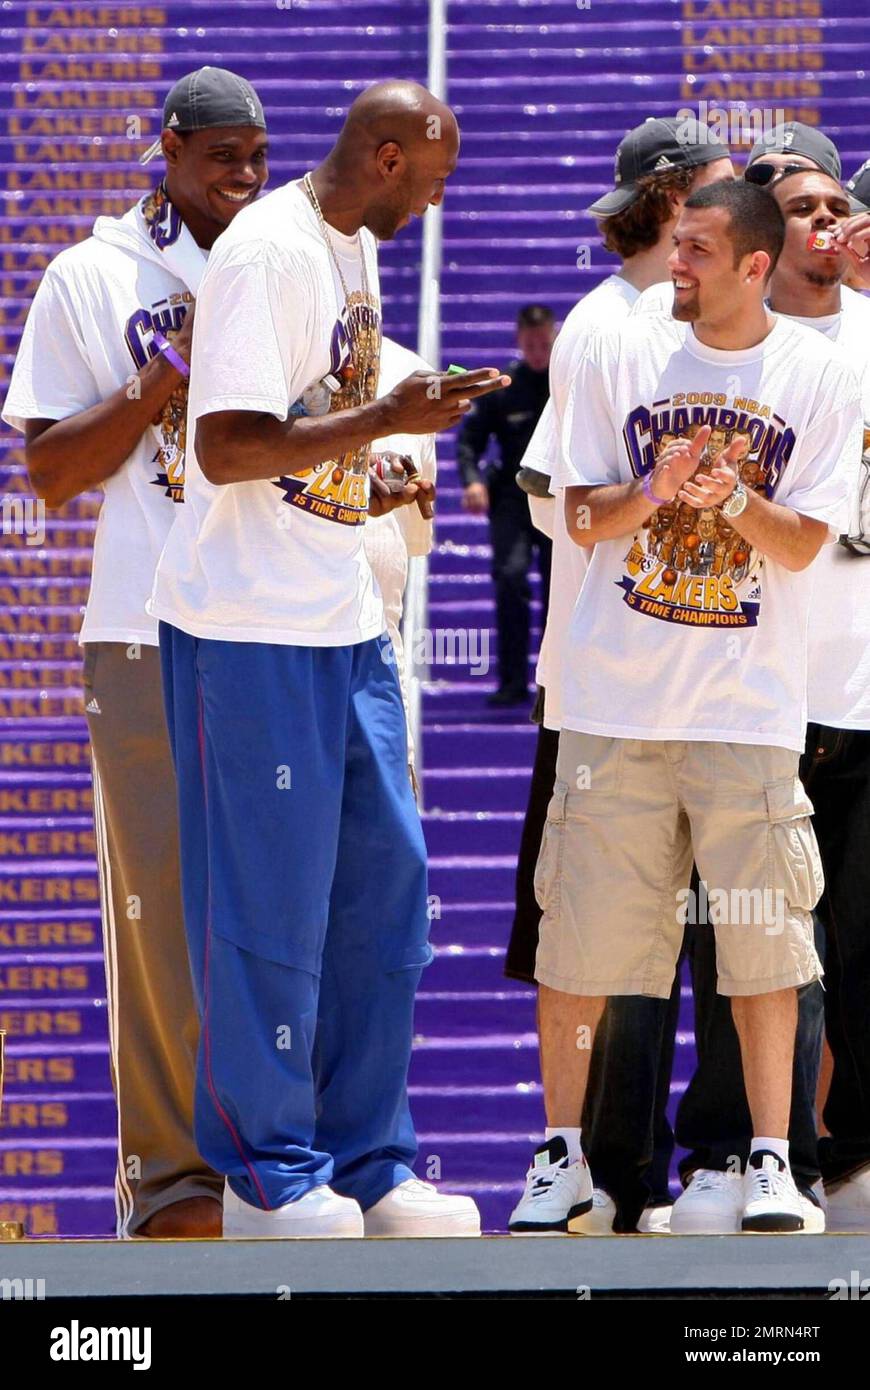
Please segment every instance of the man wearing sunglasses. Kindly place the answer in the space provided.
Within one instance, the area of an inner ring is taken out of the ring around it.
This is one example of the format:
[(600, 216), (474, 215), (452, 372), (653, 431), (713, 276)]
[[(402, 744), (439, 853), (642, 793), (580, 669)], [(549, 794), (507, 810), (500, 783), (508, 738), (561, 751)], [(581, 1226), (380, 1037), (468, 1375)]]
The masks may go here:
[(839, 181), (843, 172), (839, 153), (832, 141), (817, 128), (794, 121), (778, 125), (761, 137), (751, 150), (744, 173), (745, 180), (760, 186), (768, 185), (776, 177), (787, 171), (791, 172), (801, 168), (817, 168)]

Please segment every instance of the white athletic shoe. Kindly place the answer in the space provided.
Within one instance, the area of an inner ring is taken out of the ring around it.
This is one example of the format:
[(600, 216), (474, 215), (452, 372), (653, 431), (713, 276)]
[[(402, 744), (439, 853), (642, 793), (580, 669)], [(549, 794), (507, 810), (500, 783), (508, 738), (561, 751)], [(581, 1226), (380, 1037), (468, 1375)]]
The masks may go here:
[(726, 1171), (699, 1169), (692, 1174), (691, 1179), (670, 1210), (670, 1234), (731, 1234), (739, 1232), (744, 1202), (743, 1178), (741, 1174)]
[(817, 1234), (824, 1233), (826, 1229), (826, 1205), (821, 1180), (808, 1189), (798, 1189), (804, 1222), (803, 1234)]
[(743, 1195), (744, 1201), (741, 1224), (742, 1231), (760, 1233), (798, 1233), (804, 1230), (804, 1204), (810, 1202), (798, 1192), (789, 1167), (772, 1151), (758, 1150), (750, 1155), (743, 1181)]
[(223, 1207), (223, 1236), (251, 1238), (360, 1238), (364, 1235), (363, 1214), (356, 1201), (337, 1195), (328, 1185), (318, 1185), (296, 1200), (272, 1210), (264, 1210), (242, 1201), (226, 1183)]
[(431, 1184), (412, 1177), (400, 1183), (364, 1213), (364, 1231), (366, 1236), (391, 1237), (479, 1237), (481, 1233), (479, 1212), (474, 1201), (469, 1197), (441, 1193)]
[(827, 1227), (828, 1231), (870, 1233), (870, 1165), (826, 1189), (827, 1215)]
[(570, 1218), (568, 1228), (569, 1232), (574, 1235), (603, 1236), (613, 1235), (613, 1224), (616, 1214), (616, 1205), (604, 1189), (594, 1188), (592, 1195), (592, 1207), (587, 1211)]
[(644, 1209), (637, 1223), (637, 1229), (639, 1233), (656, 1235), (669, 1234), (671, 1229), (670, 1224), (673, 1208), (671, 1204), (664, 1203), (653, 1206), (649, 1206)]
[(527, 1173), (524, 1194), (509, 1218), (509, 1230), (512, 1235), (543, 1235), (557, 1232), (568, 1233), (570, 1221), (591, 1210), (593, 1202), (593, 1189), (591, 1175), (584, 1156), (577, 1162), (569, 1164), (565, 1138), (557, 1136), (542, 1144), (535, 1152), (531, 1166)]

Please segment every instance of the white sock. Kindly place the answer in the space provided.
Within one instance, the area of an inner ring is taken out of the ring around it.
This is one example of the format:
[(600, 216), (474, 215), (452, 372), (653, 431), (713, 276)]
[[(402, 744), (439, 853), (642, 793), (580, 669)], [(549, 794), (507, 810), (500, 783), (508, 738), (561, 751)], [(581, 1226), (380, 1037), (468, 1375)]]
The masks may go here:
[(789, 1167), (789, 1140), (763, 1136), (752, 1137), (750, 1155), (760, 1150), (765, 1150), (775, 1153), (780, 1158), (787, 1168)]
[(563, 1138), (567, 1147), (569, 1165), (579, 1161), (582, 1157), (581, 1142), (581, 1128), (547, 1127), (545, 1131), (545, 1140), (549, 1141), (557, 1136)]

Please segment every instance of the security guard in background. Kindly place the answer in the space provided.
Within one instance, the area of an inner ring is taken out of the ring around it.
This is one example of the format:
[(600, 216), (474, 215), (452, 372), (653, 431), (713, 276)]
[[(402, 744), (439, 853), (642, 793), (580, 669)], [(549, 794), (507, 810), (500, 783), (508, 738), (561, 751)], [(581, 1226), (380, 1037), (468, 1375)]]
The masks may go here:
[[(530, 613), (530, 589), (528, 577), (535, 549), (542, 583), (542, 631), (549, 597), (551, 542), (532, 526), (527, 497), (515, 484), (519, 465), (549, 394), (549, 361), (556, 330), (553, 312), (548, 306), (533, 304), (520, 308), (517, 319), (517, 344), (520, 356), (504, 370), (512, 378), (509, 388), (480, 399), (463, 421), (457, 438), (457, 461), (463, 488), (463, 506), (471, 513), (489, 512), (492, 553), (492, 575), (496, 588), (496, 617), (498, 633), (499, 687), (486, 703), (497, 708), (523, 704), (529, 699), (528, 676)], [(482, 478), (479, 464), (493, 436), (497, 441), (501, 459), (489, 462)]]

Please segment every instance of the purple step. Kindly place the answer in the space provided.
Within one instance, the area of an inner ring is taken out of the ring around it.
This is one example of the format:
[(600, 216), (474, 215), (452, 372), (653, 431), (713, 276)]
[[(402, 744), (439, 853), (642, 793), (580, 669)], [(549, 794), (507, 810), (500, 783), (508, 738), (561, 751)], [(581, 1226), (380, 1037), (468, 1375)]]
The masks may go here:
[(85, 772), (50, 773), (42, 772), (17, 773), (0, 772), (0, 823), (21, 823), (39, 813), (54, 818), (65, 816), (81, 818), (92, 813), (93, 799), (91, 776)]
[(109, 1050), (107, 1041), (96, 1043), (70, 1042), (66, 1047), (53, 1038), (35, 1042), (11, 1035), (7, 1040), (6, 1055), (7, 1068), (5, 1093), (9, 1099), (20, 1094), (106, 1092), (110, 1087)]
[(76, 1042), (104, 1042), (107, 1034), (106, 1005), (104, 998), (89, 999), (76, 996), (62, 1002), (38, 996), (32, 992), (28, 997), (5, 997), (0, 1005), (0, 1026), (8, 1031), (10, 1044), (15, 1039), (30, 1042), (40, 1039), (56, 1047), (59, 1041), (65, 1039)]
[(117, 1135), (68, 1137), (53, 1141), (48, 1147), (31, 1135), (17, 1139), (8, 1139), (5, 1128), (0, 1143), (0, 1200), (5, 1200), (8, 1190), (26, 1184), (28, 1190), (51, 1193), (53, 1187), (109, 1187), (114, 1181)]
[(113, 1093), (52, 1093), (48, 1095), (30, 1092), (22, 1095), (9, 1095), (4, 1102), (4, 1119), (2, 1134), (4, 1140), (18, 1142), (27, 1139), (35, 1139), (48, 1144), (72, 1134), (77, 1136), (90, 1135), (100, 1138), (113, 1134), (117, 1128), (117, 1114)]
[(100, 900), (96, 862), (83, 860), (18, 862), (7, 860), (0, 863), (0, 909), (8, 911), (15, 909), (33, 909), (49, 907), (62, 910), (66, 907), (96, 907)]
[(481, 811), (450, 811), (439, 815), (425, 815), (424, 830), (430, 855), (439, 856), (462, 855), (472, 842), (479, 854), (498, 856), (517, 855), (524, 817), (521, 811)]
[[(0, 1220), (14, 1220), (22, 1222), (27, 1237), (32, 1239), (65, 1237), (74, 1238), (106, 1238), (115, 1236), (116, 1221), (113, 1185), (111, 1181), (94, 1186), (80, 1185), (72, 1188), (60, 1185), (47, 1189), (24, 1185), (24, 1180), (7, 1181), (3, 1179), (0, 1185)], [(488, 1220), (498, 1221), (498, 1214), (491, 1216), (487, 1207)]]
[(536, 993), (532, 988), (511, 987), (511, 982), (505, 981), (502, 991), (472, 991), (468, 990), (437, 992), (430, 990), (426, 975), (417, 996), (415, 1011), (415, 1037), (421, 1040), (440, 1037), (450, 1030), (455, 1038), (476, 1037), (482, 1034), (522, 1037), (534, 1029)]
[[(525, 768), (478, 767), (472, 768), (438, 768), (426, 767), (426, 806), (431, 815), (436, 811), (507, 810), (525, 813), (531, 772)], [(0, 786), (0, 808), (3, 804), (3, 792)]]
[[(426, 718), (433, 721), (442, 722), (447, 718), (461, 717), (464, 723), (477, 717), (486, 722), (497, 722), (501, 717), (507, 728), (529, 717), (532, 707), (531, 697), (526, 705), (503, 710), (490, 709), (486, 703), (486, 697), (496, 690), (497, 680), (494, 672), (485, 677), (449, 680), (444, 677), (426, 687), (424, 710)], [(534, 669), (530, 663), (529, 688), (532, 688)]]
[(430, 1132), (418, 1131), (419, 1150), (416, 1167), (417, 1171), (434, 1160), (440, 1160), (441, 1179), (446, 1188), (456, 1183), (476, 1181), (483, 1172), (490, 1181), (512, 1182), (523, 1179), (535, 1147), (541, 1142), (540, 1123), (530, 1123), (528, 1133), (518, 1133), (514, 1130), (466, 1133), (456, 1133), (449, 1129)]
[(411, 1085), (453, 1085), (528, 1084), (540, 1081), (537, 1034), (531, 1031), (521, 1036), (512, 1031), (505, 1035), (480, 1035), (463, 1037), (419, 1038), (415, 1044), (410, 1071)]
[(503, 972), (505, 951), (503, 944), (486, 946), (471, 946), (437, 947), (435, 959), (426, 969), (423, 976), (421, 988), (427, 992), (451, 993), (506, 990), (512, 982), (507, 981)]
[(443, 1132), (452, 1128), (458, 1133), (486, 1131), (513, 1132), (524, 1136), (544, 1126), (543, 1089), (539, 1082), (535, 1084), (480, 1086), (411, 1087), (410, 1094), (412, 1116), (418, 1129), (431, 1133)]
[(0, 816), (0, 862), (8, 859), (22, 862), (49, 859), (58, 860), (78, 860), (96, 853), (95, 835), (92, 816), (75, 816), (65, 815), (61, 820), (56, 817), (18, 817)]
[(514, 904), (512, 894), (510, 900), (468, 901), (459, 903), (451, 900), (442, 900), (432, 918), (430, 928), (430, 938), (435, 946), (449, 951), (462, 949), (466, 947), (487, 947), (507, 944), (514, 913)]
[(430, 893), (436, 894), (443, 900), (461, 901), (471, 897), (482, 900), (504, 901), (508, 897), (513, 896), (516, 868), (516, 856), (473, 856), (466, 854), (461, 856), (445, 857), (430, 857), (429, 880)]
[(479, 762), (494, 768), (504, 767), (510, 770), (532, 766), (538, 731), (536, 726), (514, 713), (514, 721), (469, 723), (442, 723), (437, 721), (437, 712), (432, 710), (432, 692), (427, 692), (424, 704), (425, 723), (423, 733), (424, 768), (466, 767)]

